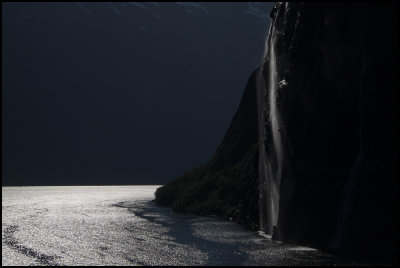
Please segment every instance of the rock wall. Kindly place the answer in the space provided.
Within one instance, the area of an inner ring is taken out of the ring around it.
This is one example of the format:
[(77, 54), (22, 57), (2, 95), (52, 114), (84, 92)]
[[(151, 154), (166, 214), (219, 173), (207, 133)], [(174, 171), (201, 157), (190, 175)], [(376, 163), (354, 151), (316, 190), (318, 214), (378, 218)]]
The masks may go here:
[[(281, 178), (278, 227), (281, 241), (303, 243), (355, 256), (382, 258), (396, 258), (398, 230), (398, 185), (397, 181), (398, 141), (397, 95), (398, 89), (398, 46), (397, 5), (393, 3), (277, 3), (271, 15), (276, 39), (267, 45), (274, 48), (278, 82), (285, 86), (277, 86), (277, 103), (280, 119), (280, 133), (282, 137), (284, 152), (284, 160)], [(270, 122), (265, 122), (266, 150), (272, 131)], [(272, 65), (266, 61), (264, 76), (265, 80), (271, 79), (267, 68)], [(275, 160), (271, 165), (277, 165)], [(265, 106), (269, 106), (267, 99)]]

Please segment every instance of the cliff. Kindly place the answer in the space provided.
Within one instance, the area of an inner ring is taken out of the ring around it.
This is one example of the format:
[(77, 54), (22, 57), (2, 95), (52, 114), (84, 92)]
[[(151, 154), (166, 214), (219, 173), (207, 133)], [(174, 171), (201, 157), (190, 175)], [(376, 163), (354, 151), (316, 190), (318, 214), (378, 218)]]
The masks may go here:
[(398, 38), (397, 3), (363, 3), (277, 3), (271, 13), (271, 26), (267, 42), (264, 63), (250, 78), (239, 108), (223, 141), (210, 162), (185, 174), (171, 183), (157, 190), (156, 197), (157, 204), (171, 206), (175, 211), (195, 213), (216, 214), (232, 218), (254, 229), (263, 231), (282, 241), (309, 245), (341, 254), (392, 263), (397, 263), (398, 239), (398, 123)]
[[(302, 4), (276, 4), (271, 35), (274, 42), (269, 44), (269, 48), (275, 50), (275, 62), (266, 64), (276, 67), (276, 82), (285, 81), (285, 87), (277, 86), (278, 109), (283, 156), (279, 205), (278, 225), (281, 240), (307, 244), (348, 254), (386, 259), (395, 257), (397, 253), (398, 221), (398, 185), (397, 181), (398, 141), (397, 111), (398, 103), (398, 49), (397, 6), (393, 3), (368, 3)], [(265, 130), (266, 135), (274, 131), (267, 123)], [(271, 162), (272, 167), (278, 164)]]
[(250, 77), (237, 112), (235, 114), (222, 142), (217, 149), (215, 154), (209, 162), (190, 171), (168, 184), (156, 190), (156, 203), (163, 206), (172, 206), (174, 212), (192, 213), (222, 216), (239, 222), (253, 230), (258, 229), (258, 185), (258, 154), (256, 88), (256, 71)]

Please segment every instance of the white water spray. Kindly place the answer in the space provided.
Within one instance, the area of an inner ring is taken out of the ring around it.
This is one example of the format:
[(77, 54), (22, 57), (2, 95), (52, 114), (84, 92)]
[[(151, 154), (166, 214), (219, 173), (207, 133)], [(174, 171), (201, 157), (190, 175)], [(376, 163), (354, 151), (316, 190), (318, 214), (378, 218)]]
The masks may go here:
[(271, 221), (270, 226), (276, 226), (277, 224), (279, 212), (279, 193), (280, 183), (282, 172), (282, 163), (283, 159), (282, 144), (280, 130), (280, 118), (277, 105), (277, 97), (278, 84), (276, 64), (275, 45), (276, 38), (275, 31), (272, 31), (272, 35), (270, 40), (269, 59), (269, 92), (270, 118), (273, 142), (273, 146), (277, 164), (276, 162), (277, 167), (274, 173), (271, 177), (271, 210), (270, 219)]
[[(278, 82), (275, 50), (274, 45), (276, 40), (274, 18), (271, 22), (268, 36), (265, 45), (263, 57), (263, 61), (257, 75), (257, 87), (259, 138), (259, 175), (260, 195), (259, 199), (260, 215), (260, 230), (272, 235), (273, 227), (277, 225), (279, 212), (279, 192), (282, 169), (283, 154), (280, 130), (280, 119), (277, 104), (277, 98)], [(272, 134), (273, 148), (267, 157), (265, 149), (265, 119), (269, 120)], [(268, 53), (268, 90), (269, 116), (267, 119), (265, 111), (267, 100), (267, 91), (265, 86), (264, 71), (265, 60)], [(271, 160), (275, 157), (276, 168), (273, 168)]]

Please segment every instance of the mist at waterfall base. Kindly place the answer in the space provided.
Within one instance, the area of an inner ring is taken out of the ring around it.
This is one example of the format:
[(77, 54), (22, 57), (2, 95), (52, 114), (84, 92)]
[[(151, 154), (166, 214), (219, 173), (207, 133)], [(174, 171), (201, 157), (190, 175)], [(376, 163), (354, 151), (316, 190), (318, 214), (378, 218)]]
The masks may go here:
[(165, 184), (192, 167), (207, 161), (221, 140), (239, 103), (248, 76), (259, 64), (268, 27), (268, 15), (273, 3), (79, 3), (2, 3), (2, 67), (2, 185), (92, 185), (115, 184)]

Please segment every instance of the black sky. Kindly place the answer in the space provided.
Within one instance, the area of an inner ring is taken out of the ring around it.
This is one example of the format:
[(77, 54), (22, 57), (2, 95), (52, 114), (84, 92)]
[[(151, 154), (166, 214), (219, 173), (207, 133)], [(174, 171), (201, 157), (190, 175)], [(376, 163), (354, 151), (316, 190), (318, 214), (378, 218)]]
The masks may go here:
[(209, 160), (223, 137), (237, 108), (249, 75), (260, 63), (269, 21), (268, 15), (273, 3), (102, 3), (2, 3), (2, 185), (74, 185), (127, 184), (164, 184), (190, 169)]

